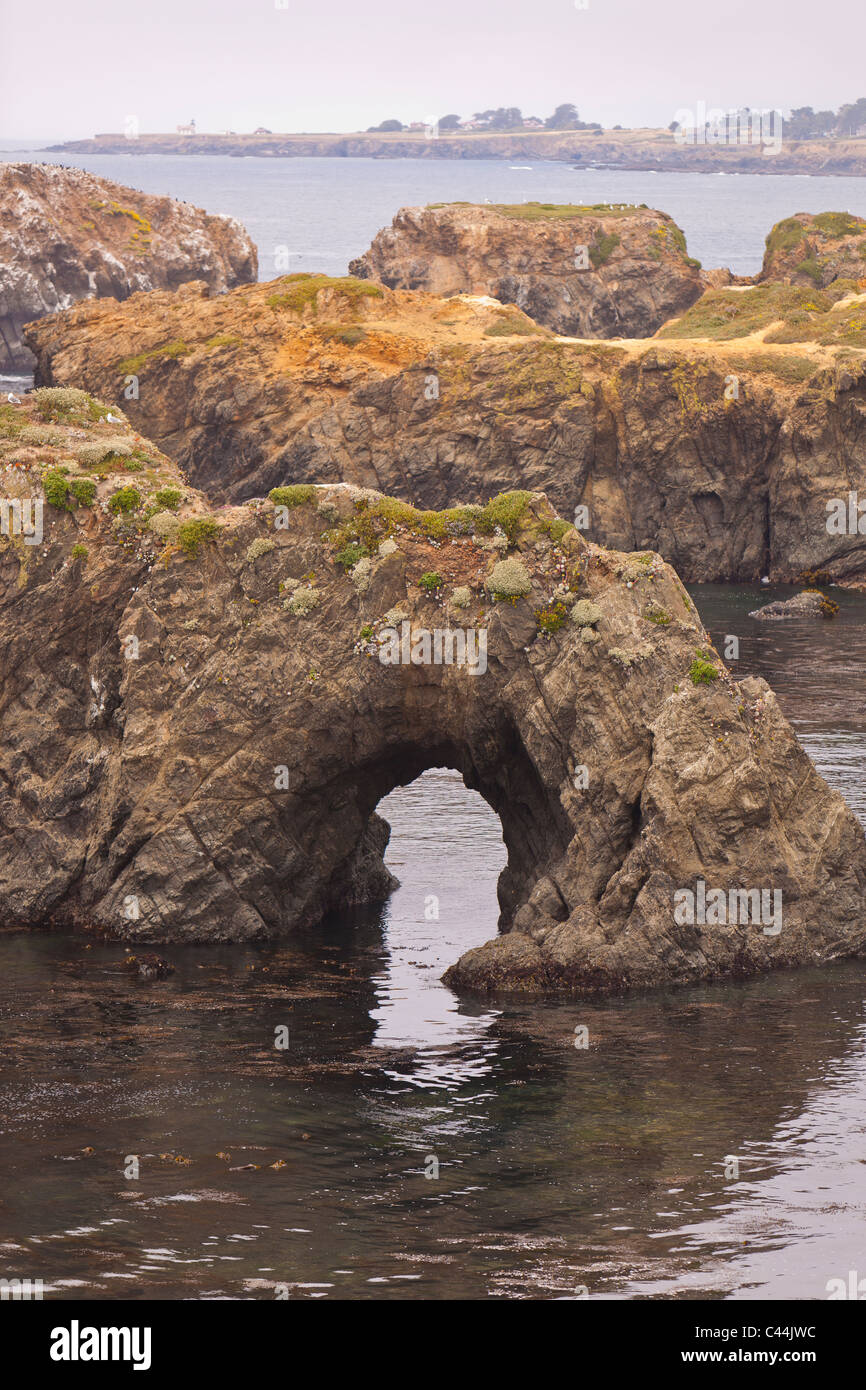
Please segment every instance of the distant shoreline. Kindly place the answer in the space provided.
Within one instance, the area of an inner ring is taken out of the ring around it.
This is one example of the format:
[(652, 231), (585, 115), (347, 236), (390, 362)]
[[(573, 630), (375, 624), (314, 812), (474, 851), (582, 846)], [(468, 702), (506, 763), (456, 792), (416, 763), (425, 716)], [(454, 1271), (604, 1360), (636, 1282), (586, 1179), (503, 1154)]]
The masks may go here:
[(670, 131), (649, 129), (596, 132), (450, 133), (431, 138), (423, 133), (287, 134), (232, 135), (208, 134), (142, 134), (133, 139), (118, 132), (47, 146), (39, 153), (70, 154), (108, 154), (221, 155), (229, 157), (282, 158), (314, 157), (449, 160), (472, 159), (513, 160), (539, 159), (571, 163), (577, 168), (597, 168), (663, 172), (781, 174), (866, 177), (866, 137), (784, 142), (775, 154), (756, 145), (678, 145)]

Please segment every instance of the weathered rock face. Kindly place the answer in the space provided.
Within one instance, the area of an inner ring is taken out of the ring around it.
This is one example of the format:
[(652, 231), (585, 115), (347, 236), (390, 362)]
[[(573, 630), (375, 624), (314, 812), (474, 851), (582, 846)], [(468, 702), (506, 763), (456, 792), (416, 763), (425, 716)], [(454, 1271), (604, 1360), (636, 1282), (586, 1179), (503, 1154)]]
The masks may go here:
[(101, 296), (124, 299), (134, 291), (175, 288), (188, 280), (199, 279), (220, 291), (257, 279), (257, 250), (236, 219), (210, 215), (190, 205), (138, 192), (75, 168), (48, 165), (0, 163), (0, 371), (30, 371), (34, 362), (22, 339), (23, 324), (87, 298)]
[[(866, 502), (866, 370), (848, 345), (762, 341), (761, 334), (702, 343), (698, 326), (679, 340), (592, 345), (561, 342), (538, 334), (519, 311), (471, 298), (438, 299), (420, 292), (392, 291), (367, 281), (293, 277), (211, 298), (202, 287), (188, 286), (178, 295), (142, 294), (120, 305), (104, 301), (79, 305), (28, 330), (42, 383), (78, 383), (117, 403), (216, 500), (241, 500), (293, 480), (344, 481), (380, 489), (422, 506), (442, 507), (456, 500), (483, 500), (516, 484), (545, 492), (563, 516), (587, 506), (587, 538), (622, 549), (656, 548), (690, 581), (797, 581), (806, 570), (849, 584), (866, 584), (866, 535), (828, 531), (828, 505), (854, 491)], [(737, 303), (766, 290), (730, 294)]]
[[(341, 486), (299, 487), (215, 514), (176, 476), (155, 449), (68, 392), (33, 402), (55, 440), (16, 454), (33, 405), (4, 409), (4, 487), (19, 496), (36, 489), (41, 468), (68, 458), (69, 473), (47, 469), (43, 543), (13, 534), (2, 549), (0, 652), (4, 730), (0, 761), (0, 910), (6, 923), (96, 925), (137, 943), (261, 938), (315, 922), (328, 908), (388, 891), (378, 800), (431, 765), (457, 767), (500, 815), (509, 858), (499, 888), (504, 936), (460, 960), (449, 976), (456, 987), (595, 992), (713, 978), (861, 953), (866, 947), (866, 840), (853, 815), (816, 773), (762, 681), (733, 682), (714, 653), (675, 574), (653, 554), (621, 555), (587, 544), (536, 495), (510, 494), (481, 507), (425, 515), (385, 497)], [(732, 922), (703, 912), (704, 886), (733, 895), (742, 915)], [(92, 466), (113, 429), (91, 501), (81, 498), (78, 462)], [(767, 890), (773, 913), (749, 917), (737, 893)], [(691, 891), (699, 907), (689, 923), (680, 899)]]
[(368, 252), (349, 264), (352, 275), (377, 280), (391, 288), (422, 289), (445, 296), (461, 293), (484, 294), (518, 306), (538, 322), (561, 334), (585, 338), (650, 337), (666, 320), (686, 310), (704, 291), (699, 264), (687, 257), (684, 235), (669, 216), (652, 210), (600, 205), (598, 209), (531, 204), (497, 207), (460, 204), (400, 209), (389, 228), (379, 231)]
[(800, 213), (775, 225), (768, 236), (762, 269), (757, 281), (780, 280), (805, 287), (824, 288), (839, 279), (866, 281), (866, 220), (847, 213), (826, 212), (815, 215)]

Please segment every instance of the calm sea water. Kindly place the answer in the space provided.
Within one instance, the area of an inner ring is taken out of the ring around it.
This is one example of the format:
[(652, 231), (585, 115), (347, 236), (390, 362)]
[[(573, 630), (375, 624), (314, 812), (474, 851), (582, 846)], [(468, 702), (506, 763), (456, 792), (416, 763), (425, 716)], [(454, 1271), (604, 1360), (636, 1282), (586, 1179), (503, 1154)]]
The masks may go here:
[[(569, 1298), (585, 1287), (593, 1297), (825, 1298), (826, 1280), (866, 1269), (864, 1142), (866, 1103), (866, 996), (862, 963), (598, 1003), (458, 1000), (439, 980), (446, 965), (497, 930), (496, 880), (505, 858), (497, 816), (453, 772), (433, 769), (381, 805), (394, 830), (387, 860), (402, 884), (383, 910), (352, 914), (281, 945), (167, 949), (177, 973), (162, 983), (132, 986), (120, 969), (123, 949), (53, 934), (0, 934), (0, 1277), (42, 1278), (48, 1298), (273, 1298), (276, 1284), (303, 1298)], [(561, 164), (518, 169), (491, 162), (176, 159), (88, 157), (94, 172), (240, 217), (259, 245), (262, 278), (271, 277), (276, 246), (292, 251), (292, 268), (341, 273), (400, 205), (449, 199), (646, 202), (672, 213), (703, 263), (754, 272), (769, 225), (796, 210), (866, 209), (864, 180), (578, 173)], [(866, 824), (866, 597), (834, 593), (842, 608), (835, 622), (755, 623), (748, 610), (791, 590), (703, 585), (691, 590), (713, 638), (740, 637), (739, 674), (765, 674), (820, 769)], [(576, 1025), (589, 1027), (590, 1049), (574, 1049)], [(286, 1027), (289, 1047), (275, 1049), (275, 1029)], [(739, 1157), (739, 1177), (725, 1176), (730, 1154)]]

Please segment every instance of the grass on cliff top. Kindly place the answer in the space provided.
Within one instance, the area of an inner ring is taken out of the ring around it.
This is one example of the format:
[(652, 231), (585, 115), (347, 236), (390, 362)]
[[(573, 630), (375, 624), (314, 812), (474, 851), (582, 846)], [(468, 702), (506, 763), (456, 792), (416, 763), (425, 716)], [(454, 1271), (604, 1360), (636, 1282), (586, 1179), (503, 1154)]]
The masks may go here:
[(821, 368), (812, 358), (796, 356), (792, 354), (752, 353), (740, 355), (729, 355), (725, 361), (737, 372), (772, 376), (786, 385), (799, 385), (813, 377)]
[(363, 298), (382, 298), (383, 289), (375, 283), (348, 276), (342, 277), (332, 277), (320, 274), (294, 273), (279, 280), (280, 290), (268, 296), (266, 303), (273, 309), (287, 309), (300, 313), (310, 304), (316, 309), (319, 291), (333, 290), (355, 307)]
[(772, 341), (819, 341), (815, 335), (820, 329), (822, 317), (828, 314), (837, 300), (851, 291), (851, 281), (839, 281), (822, 291), (779, 283), (767, 283), (744, 290), (723, 289), (709, 291), (681, 317), (661, 330), (656, 336), (660, 339), (701, 339), (723, 341), (746, 337), (780, 321), (797, 326), (798, 336), (784, 339), (774, 337)]
[(124, 359), (117, 364), (117, 371), (122, 375), (138, 375), (147, 362), (159, 359), (175, 360), (189, 355), (198, 350), (211, 350), (223, 347), (239, 345), (243, 340), (236, 335), (228, 333), (218, 333), (203, 342), (190, 344), (180, 339), (170, 341), (152, 349)]
[(523, 336), (550, 336), (550, 330), (536, 323), (518, 310), (509, 308), (498, 312), (494, 321), (484, 332), (486, 337)]
[(807, 340), (822, 346), (832, 346), (866, 348), (866, 299), (834, 308), (824, 314), (805, 313), (793, 314), (782, 327), (767, 335), (765, 342), (775, 344), (795, 343)]
[(432, 210), (449, 207), (477, 207), (519, 220), (530, 221), (561, 220), (587, 216), (615, 216), (619, 217), (634, 216), (649, 208), (645, 203), (638, 206), (601, 203), (590, 205), (550, 204), (533, 201), (521, 204), (482, 204), (464, 201), (451, 203), (431, 203), (426, 206)]
[(809, 230), (816, 229), (832, 240), (849, 236), (866, 234), (866, 220), (858, 218), (846, 212), (834, 212), (830, 211), (815, 215), (806, 225), (800, 223), (795, 216), (778, 222), (770, 231), (765, 242), (767, 254), (771, 256), (791, 250), (807, 237)]

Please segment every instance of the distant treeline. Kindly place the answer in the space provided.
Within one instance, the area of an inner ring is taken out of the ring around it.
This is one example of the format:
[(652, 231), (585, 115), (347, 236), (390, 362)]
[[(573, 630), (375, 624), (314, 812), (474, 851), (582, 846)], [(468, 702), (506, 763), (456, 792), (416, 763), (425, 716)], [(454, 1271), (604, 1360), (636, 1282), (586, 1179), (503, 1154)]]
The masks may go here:
[(810, 106), (792, 109), (789, 117), (784, 120), (784, 134), (787, 139), (805, 140), (830, 136), (853, 136), (866, 133), (866, 96), (854, 102), (842, 105), (836, 113), (831, 110), (815, 112)]
[(549, 117), (525, 116), (518, 107), (502, 107), (479, 112), (465, 118), (457, 113), (449, 113), (441, 117), (405, 124), (394, 118), (385, 120), (378, 125), (368, 127), (368, 132), (398, 132), (437, 127), (440, 132), (470, 130), (497, 132), (507, 132), (528, 129), (546, 129), (556, 131), (602, 129), (597, 122), (587, 123), (580, 120), (578, 111), (572, 103), (562, 103)]
[[(558, 131), (601, 130), (599, 122), (583, 122), (574, 103), (562, 103), (548, 117), (524, 116), (519, 107), (503, 107), (477, 112), (467, 118), (455, 113), (406, 124), (393, 117), (368, 128), (368, 132), (396, 133), (436, 128), (440, 133), (465, 131), (494, 132), (511, 132), (529, 129)], [(866, 133), (866, 96), (853, 102), (841, 105), (838, 111), (828, 110), (815, 111), (809, 106), (794, 108), (784, 120), (784, 137), (789, 140), (807, 140), (832, 137), (848, 137)], [(669, 127), (672, 131), (678, 122), (674, 121)], [(618, 125), (613, 130), (624, 129)]]

